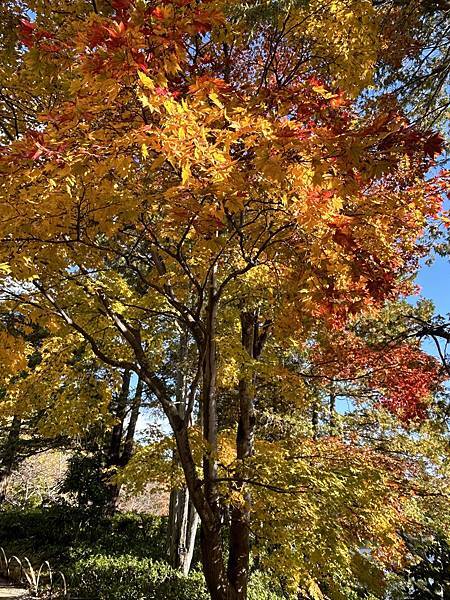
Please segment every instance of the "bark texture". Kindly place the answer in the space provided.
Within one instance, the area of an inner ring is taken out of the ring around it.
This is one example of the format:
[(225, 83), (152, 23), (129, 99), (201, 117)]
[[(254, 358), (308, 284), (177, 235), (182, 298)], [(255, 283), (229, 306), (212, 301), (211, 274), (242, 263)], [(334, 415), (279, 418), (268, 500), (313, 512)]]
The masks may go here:
[(174, 568), (178, 569), (186, 575), (189, 573), (193, 556), (196, 534), (199, 518), (191, 499), (187, 487), (180, 489), (176, 489), (172, 490), (170, 498), (169, 515), (169, 553), (170, 563)]

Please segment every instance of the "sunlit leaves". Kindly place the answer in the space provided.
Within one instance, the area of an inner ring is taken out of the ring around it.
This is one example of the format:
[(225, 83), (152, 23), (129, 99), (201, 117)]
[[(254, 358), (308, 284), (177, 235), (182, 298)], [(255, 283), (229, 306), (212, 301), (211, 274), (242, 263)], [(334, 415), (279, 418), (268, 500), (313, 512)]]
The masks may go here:
[[(349, 322), (371, 315), (412, 288), (410, 282), (424, 249), (419, 242), (424, 223), (439, 211), (439, 193), (424, 180), (442, 141), (432, 133), (418, 130), (393, 111), (363, 117), (350, 98), (369, 82), (377, 51), (377, 16), (369, 2), (318, 2), (268, 6), (254, 3), (262, 18), (251, 28), (234, 3), (186, 2), (116, 2), (92, 12), (85, 3), (69, 3), (74, 14), (63, 23), (37, 3), (36, 25), (26, 27), (25, 71), (39, 80), (39, 92), (48, 102), (37, 127), (2, 149), (0, 196), (1, 279), (4, 296), (30, 320), (42, 322), (51, 334), (42, 349), (42, 362), (9, 388), (5, 414), (46, 410), (45, 431), (74, 435), (89, 423), (104, 419), (115, 382), (113, 373), (125, 369), (140, 374), (170, 421), (199, 510), (205, 522), (217, 513), (215, 505), (246, 507), (249, 503), (255, 546), (269, 569), (285, 577), (290, 586), (320, 598), (322, 580), (337, 591), (339, 579), (356, 580), (369, 563), (359, 550), (369, 547), (374, 564), (383, 567), (399, 563), (403, 550), (396, 528), (405, 522), (401, 496), (410, 497), (404, 464), (359, 441), (360, 429), (331, 424), (325, 436), (312, 410), (337, 379), (366, 377), (367, 388), (377, 396), (370, 413), (377, 426), (394, 414), (405, 424), (424, 420), (437, 369), (416, 347), (401, 347), (383, 354), (348, 336)], [(179, 486), (182, 474), (171, 435), (160, 435), (138, 450), (125, 476), (139, 487), (148, 480)], [(244, 459), (237, 459), (238, 397), (244, 387), (254, 406), (256, 441)], [(174, 388), (180, 366), (173, 349), (181, 331), (186, 332), (186, 384), (190, 414), (184, 419)], [(203, 429), (194, 423), (210, 384), (222, 404), (218, 419)], [(244, 348), (242, 315), (253, 315), (253, 339)], [(209, 507), (206, 488), (216, 487), (221, 501)], [(217, 481), (208, 480), (201, 463), (211, 465)], [(208, 356), (214, 355), (214, 369), (204, 366)], [(58, 35), (58, 47), (47, 46)], [(224, 526), (219, 519), (210, 532)]]

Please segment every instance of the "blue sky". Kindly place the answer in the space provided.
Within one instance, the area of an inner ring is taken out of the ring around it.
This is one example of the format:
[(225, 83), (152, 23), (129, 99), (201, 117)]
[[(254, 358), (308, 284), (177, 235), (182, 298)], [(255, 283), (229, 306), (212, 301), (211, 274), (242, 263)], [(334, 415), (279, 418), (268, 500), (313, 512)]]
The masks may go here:
[[(420, 297), (433, 301), (435, 308), (435, 314), (445, 316), (450, 313), (450, 297), (449, 293), (450, 271), (450, 257), (443, 257), (433, 254), (433, 262), (429, 265), (423, 264), (416, 279), (417, 284), (421, 287)], [(450, 157), (447, 151), (441, 157), (438, 165), (431, 169), (428, 175), (431, 178), (438, 175), (442, 169), (450, 169)], [(436, 349), (433, 342), (424, 341), (423, 348), (429, 352), (436, 354)], [(450, 201), (448, 197), (443, 197), (443, 209), (450, 212)], [(444, 242), (448, 233), (445, 228), (441, 228), (442, 239), (438, 241)]]
[(443, 315), (450, 313), (450, 297), (449, 293), (450, 271), (450, 262), (448, 258), (436, 257), (434, 263), (430, 266), (425, 265), (421, 268), (416, 281), (422, 288), (420, 295), (425, 298), (430, 299), (434, 302), (437, 313)]
[[(450, 313), (450, 298), (449, 293), (450, 271), (450, 262), (449, 258), (443, 258), (435, 255), (434, 263), (428, 266), (423, 264), (418, 274), (416, 281), (421, 288), (420, 295), (409, 300), (413, 303), (419, 298), (425, 298), (433, 301), (435, 308), (435, 314), (444, 316)], [(427, 352), (435, 356), (439, 356), (434, 342), (430, 339), (424, 339), (422, 342), (422, 348)]]

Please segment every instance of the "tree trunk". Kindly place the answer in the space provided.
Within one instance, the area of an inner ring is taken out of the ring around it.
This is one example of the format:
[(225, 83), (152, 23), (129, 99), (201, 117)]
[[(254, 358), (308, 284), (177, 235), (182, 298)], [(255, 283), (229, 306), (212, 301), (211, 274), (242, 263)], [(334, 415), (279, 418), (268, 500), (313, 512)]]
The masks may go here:
[[(187, 518), (186, 537), (185, 535), (186, 543), (186, 551), (184, 559), (184, 565), (182, 568), (184, 574), (187, 575), (190, 570), (194, 553), (195, 543), (199, 521), (199, 516), (191, 499), (189, 497), (189, 506)], [(187, 487), (186, 492), (188, 493)]]
[(130, 388), (131, 373), (129, 370), (125, 370), (123, 374), (122, 385), (120, 392), (112, 408), (113, 416), (116, 421), (112, 429), (111, 438), (107, 459), (107, 464), (110, 466), (117, 466), (120, 461), (120, 457), (124, 423), (125, 420)]
[(203, 430), (203, 436), (208, 444), (208, 450), (204, 453), (203, 462), (205, 493), (208, 502), (218, 518), (219, 512), (216, 489), (217, 467), (216, 461), (217, 449), (217, 429), (218, 425), (217, 414), (216, 382), (217, 372), (216, 339), (215, 341), (216, 330), (217, 302), (215, 297), (216, 291), (216, 275), (214, 269), (210, 275), (206, 321), (206, 330), (203, 365), (203, 387), (201, 400), (202, 404)]
[[(235, 490), (240, 494), (242, 503), (233, 505), (231, 512), (231, 517), (229, 547), (228, 576), (233, 600), (245, 600), (247, 596), (250, 548), (250, 509), (251, 497), (250, 492), (244, 481), (245, 460), (253, 454), (253, 438), (255, 421), (254, 406), (254, 384), (253, 377), (245, 374), (239, 381), (239, 412), (236, 444), (237, 456), (240, 472), (236, 472)], [(252, 359), (256, 358), (260, 351), (259, 346), (257, 323), (257, 314), (244, 312), (241, 315), (241, 341), (248, 357)]]
[(121, 466), (126, 466), (131, 459), (134, 447), (134, 439), (142, 401), (143, 387), (143, 380), (139, 377), (132, 403), (129, 421), (127, 429), (126, 436), (120, 460)]
[(224, 560), (221, 533), (221, 520), (217, 513), (216, 507), (212, 507), (206, 496), (203, 483), (198, 477), (190, 443), (187, 429), (180, 421), (179, 428), (174, 420), (174, 429), (177, 445), (178, 453), (188, 487), (190, 495), (201, 521), (200, 538), (203, 571), (209, 592), (212, 600), (229, 600), (229, 589)]
[[(198, 515), (192, 502), (187, 485), (180, 489), (173, 489), (170, 496), (169, 513), (168, 545), (169, 551), (169, 561), (172, 567), (181, 570), (186, 576), (189, 572), (192, 560), (198, 523)], [(184, 419), (186, 410), (187, 393), (186, 384), (186, 373), (189, 337), (186, 330), (181, 330), (177, 362), (177, 371), (175, 395), (177, 410), (180, 418)], [(179, 464), (179, 459), (174, 453), (173, 462)]]
[[(116, 401), (113, 403), (112, 410), (113, 415), (116, 421), (112, 429), (110, 443), (106, 459), (106, 465), (109, 467), (118, 467), (121, 463), (121, 450), (124, 424), (128, 403), (130, 387), (131, 373), (129, 370), (125, 370), (122, 377), (122, 384), (121, 389)], [(120, 485), (109, 481), (107, 483), (108, 499), (106, 509), (107, 514), (111, 515), (116, 513), (120, 491)]]
[(212, 600), (234, 600), (227, 577), (224, 564), (222, 542), (219, 525), (213, 529), (206, 528), (202, 522), (200, 530), (200, 541), (203, 571), (208, 589)]
[(202, 518), (200, 536), (203, 570), (208, 589), (212, 600), (229, 600), (229, 586), (225, 566), (221, 532), (221, 516), (217, 490), (217, 441), (218, 437), (217, 400), (216, 382), (217, 376), (216, 333), (217, 304), (216, 289), (216, 268), (210, 273), (206, 314), (205, 343), (203, 351), (203, 385), (201, 399), (202, 406), (203, 438), (207, 443), (208, 447), (203, 456), (204, 495), (210, 509), (212, 518), (207, 522)]
[(216, 274), (214, 269), (208, 279), (208, 296), (204, 326), (199, 331), (197, 342), (203, 382), (200, 401), (201, 407), (203, 437), (207, 443), (207, 448), (203, 454), (203, 479), (199, 478), (192, 450), (188, 424), (185, 418), (180, 417), (178, 410), (173, 405), (167, 390), (156, 378), (142, 358), (141, 376), (160, 401), (174, 433), (178, 454), (190, 496), (201, 521), (200, 538), (203, 571), (208, 589), (212, 600), (231, 600), (230, 592), (225, 565), (222, 538), (222, 523), (217, 490), (217, 417), (216, 376), (217, 372), (215, 330), (216, 326), (217, 308)]
[(330, 393), (329, 404), (329, 423), (330, 435), (333, 436), (337, 434), (336, 419), (336, 397), (334, 393)]
[(176, 489), (172, 490), (170, 498), (169, 519), (169, 554), (171, 566), (182, 571), (185, 576), (189, 573), (193, 555), (197, 528), (199, 518), (191, 500), (187, 486), (180, 489)]
[(20, 436), (21, 425), (22, 423), (20, 417), (14, 416), (10, 427), (6, 441), (0, 468), (0, 504), (5, 501), (8, 486), (17, 458), (18, 444)]
[[(130, 383), (130, 373), (125, 371), (121, 395), (116, 406), (116, 415), (119, 421), (113, 428), (107, 463), (111, 467), (125, 467), (131, 459), (134, 447), (134, 439), (137, 422), (142, 402), (143, 382), (139, 377), (131, 407), (130, 417), (126, 432), (125, 440), (123, 440), (124, 421), (126, 416)], [(119, 483), (108, 482), (108, 503), (106, 509), (107, 514), (112, 515), (116, 512), (118, 506), (121, 487)]]
[(318, 406), (318, 402), (317, 400), (313, 402), (311, 420), (312, 418), (312, 423), (313, 439), (316, 440), (318, 439), (319, 431), (319, 417)]

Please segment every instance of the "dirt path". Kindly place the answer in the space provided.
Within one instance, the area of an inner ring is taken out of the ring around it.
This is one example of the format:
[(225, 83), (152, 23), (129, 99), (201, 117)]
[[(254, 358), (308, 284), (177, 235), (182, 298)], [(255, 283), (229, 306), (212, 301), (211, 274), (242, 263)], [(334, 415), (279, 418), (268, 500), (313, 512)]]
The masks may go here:
[(0, 577), (0, 600), (13, 600), (22, 598), (24, 600), (29, 597), (27, 591), (24, 589), (15, 587), (4, 579)]

